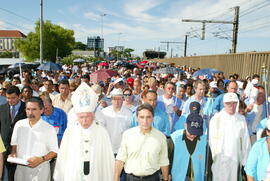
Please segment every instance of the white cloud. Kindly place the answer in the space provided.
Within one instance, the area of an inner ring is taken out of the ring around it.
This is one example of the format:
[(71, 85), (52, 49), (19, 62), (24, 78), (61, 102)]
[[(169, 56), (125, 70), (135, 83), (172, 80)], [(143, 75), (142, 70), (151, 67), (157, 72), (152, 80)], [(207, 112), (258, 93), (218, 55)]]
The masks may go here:
[(54, 23), (66, 29), (68, 29), (68, 25), (64, 22), (58, 22)]
[(5, 22), (4, 22), (0, 20), (0, 25), (1, 29), (5, 29), (6, 27), (6, 26)]
[(140, 22), (152, 22), (156, 19), (155, 18), (146, 12), (154, 8), (159, 5), (164, 1), (162, 0), (128, 0), (130, 1), (125, 1), (124, 7), (124, 11), (127, 15), (132, 17), (136, 20)]
[(85, 14), (84, 12), (84, 17), (91, 20), (97, 21), (101, 18), (100, 15), (96, 14), (92, 12), (86, 12)]

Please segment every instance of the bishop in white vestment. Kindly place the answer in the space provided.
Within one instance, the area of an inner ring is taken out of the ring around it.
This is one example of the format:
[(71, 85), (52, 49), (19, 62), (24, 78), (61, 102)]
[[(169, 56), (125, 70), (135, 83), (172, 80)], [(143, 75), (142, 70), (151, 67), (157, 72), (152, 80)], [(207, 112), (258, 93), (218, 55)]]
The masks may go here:
[(96, 124), (94, 120), (94, 111), (97, 103), (98, 97), (95, 93), (86, 83), (82, 83), (75, 91), (72, 97), (72, 102), (77, 116), (78, 124), (68, 127), (64, 134), (58, 155), (55, 168), (54, 179), (56, 181), (113, 181), (114, 165), (114, 157), (109, 136), (106, 130), (101, 126)]

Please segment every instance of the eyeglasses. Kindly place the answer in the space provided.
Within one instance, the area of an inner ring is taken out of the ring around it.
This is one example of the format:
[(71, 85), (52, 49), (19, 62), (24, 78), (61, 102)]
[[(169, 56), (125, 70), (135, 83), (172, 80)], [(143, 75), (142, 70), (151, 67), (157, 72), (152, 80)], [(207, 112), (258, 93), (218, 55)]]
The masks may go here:
[(131, 94), (124, 94), (125, 97), (131, 96), (133, 94), (129, 93)]

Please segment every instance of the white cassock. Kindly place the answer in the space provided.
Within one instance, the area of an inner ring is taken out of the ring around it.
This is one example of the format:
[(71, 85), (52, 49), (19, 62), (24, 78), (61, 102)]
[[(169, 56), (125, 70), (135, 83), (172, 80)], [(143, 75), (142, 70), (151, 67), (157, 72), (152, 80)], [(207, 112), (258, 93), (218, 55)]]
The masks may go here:
[[(49, 153), (49, 152), (53, 152), (57, 153), (58, 149), (57, 136), (54, 127), (49, 124), (41, 119), (31, 128), (28, 119), (24, 119), (17, 122), (14, 128), (13, 134), (12, 136), (11, 145), (17, 145), (17, 157), (19, 158), (28, 159), (32, 157), (41, 157)], [(15, 181), (50, 181), (50, 166), (49, 161), (46, 161), (34, 168), (32, 168), (25, 166), (17, 165), (15, 176)]]
[(240, 166), (245, 164), (247, 160), (251, 145), (250, 144), (250, 140), (246, 123), (244, 116), (237, 113), (233, 115), (227, 114), (224, 109), (218, 113), (210, 120), (209, 137), (209, 141), (213, 159), (212, 169), (213, 175), (213, 181), (235, 181), (239, 179), (237, 179), (239, 167)]
[[(57, 181), (112, 181), (114, 174), (114, 161), (115, 161), (110, 140), (109, 136), (106, 130), (101, 126), (93, 122), (91, 126), (87, 129), (82, 128), (80, 125), (76, 125), (67, 128), (64, 134), (59, 151), (56, 163), (54, 175), (54, 180)], [(90, 161), (90, 173), (87, 175), (84, 174), (83, 169), (84, 165), (84, 161)]]

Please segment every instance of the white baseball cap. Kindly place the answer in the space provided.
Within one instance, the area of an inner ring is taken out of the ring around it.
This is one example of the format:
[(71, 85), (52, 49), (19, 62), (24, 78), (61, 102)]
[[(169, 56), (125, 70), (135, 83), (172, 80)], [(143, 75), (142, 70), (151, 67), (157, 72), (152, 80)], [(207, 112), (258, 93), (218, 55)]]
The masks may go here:
[(210, 82), (209, 86), (213, 88), (219, 88), (217, 86), (217, 82), (211, 81), (213, 82)]
[(112, 97), (115, 96), (123, 96), (123, 90), (119, 88), (118, 89), (114, 88), (110, 94)]
[(238, 102), (239, 100), (237, 94), (233, 93), (226, 93), (223, 98), (223, 101), (224, 103), (229, 102)]

